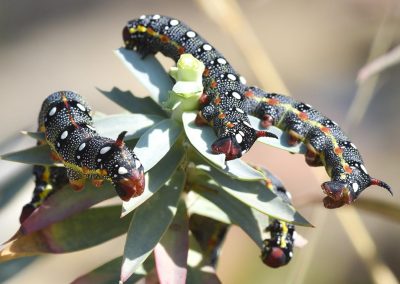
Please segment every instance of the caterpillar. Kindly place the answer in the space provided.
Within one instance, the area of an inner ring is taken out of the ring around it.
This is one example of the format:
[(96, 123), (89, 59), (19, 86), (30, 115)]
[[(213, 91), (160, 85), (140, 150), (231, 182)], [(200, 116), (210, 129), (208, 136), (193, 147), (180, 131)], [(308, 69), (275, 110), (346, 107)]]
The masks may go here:
[[(295, 238), (297, 234), (294, 225), (277, 219), (271, 218), (269, 226), (264, 230), (270, 233), (270, 237), (264, 240), (261, 252), (261, 258), (263, 263), (273, 268), (277, 268), (285, 265), (289, 263), (293, 256), (293, 250), (295, 243)], [(272, 191), (286, 203), (291, 204), (291, 195), (284, 187), (280, 180), (265, 169), (259, 169), (263, 171), (266, 178), (266, 188)]]
[(61, 167), (44, 166), (38, 165), (33, 165), (33, 173), (35, 177), (35, 187), (32, 196), (31, 201), (24, 206), (19, 219), (21, 224), (32, 214), (34, 210), (40, 206), (46, 199), (56, 191), (60, 189), (65, 185), (68, 184), (68, 180), (65, 168)]
[(46, 98), (42, 105), (39, 117), (39, 130), (45, 133), (46, 140), (53, 152), (56, 160), (61, 161), (66, 168), (66, 173), (70, 184), (75, 190), (79, 190), (83, 189), (86, 178), (91, 178), (96, 186), (101, 186), (104, 180), (108, 180), (112, 182), (118, 195), (122, 200), (126, 201), (133, 197), (140, 195), (144, 189), (144, 170), (142, 165), (132, 150), (128, 149), (123, 141), (126, 131), (122, 132), (116, 140), (100, 136), (92, 125), (91, 109), (81, 96), (71, 91), (60, 91), (52, 94)]
[(325, 207), (333, 208), (352, 203), (364, 189), (372, 185), (380, 186), (392, 193), (388, 184), (372, 177), (368, 174), (358, 150), (348, 139), (338, 125), (307, 104), (302, 103), (286, 96), (267, 93), (258, 88), (247, 86), (244, 78), (239, 75), (219, 52), (194, 31), (179, 20), (156, 14), (154, 15), (144, 15), (139, 18), (128, 22), (122, 33), (125, 48), (136, 51), (144, 56), (160, 52), (176, 61), (182, 53), (189, 53), (204, 63), (206, 68), (203, 74), (203, 80), (204, 92), (200, 99), (200, 109), (195, 123), (211, 125), (217, 135), (217, 140), (210, 146), (214, 154), (222, 153), (226, 155), (226, 160), (236, 159), (249, 150), (258, 137), (277, 137), (270, 132), (255, 130), (250, 124), (248, 115), (253, 115), (261, 119), (264, 126), (274, 125), (288, 132), (292, 138), (290, 142), (303, 141), (307, 146), (308, 150), (306, 156), (307, 163), (314, 166), (324, 165), (332, 181), (324, 182), (321, 186), (326, 195), (324, 202)]
[[(23, 206), (21, 214), (19, 220), (21, 224), (51, 195), (56, 191), (60, 189), (65, 185), (68, 184), (68, 178), (64, 167), (58, 167), (38, 165), (33, 165), (33, 174), (35, 178), (35, 185), (31, 200), (30, 202)], [(42, 145), (46, 144), (46, 140), (38, 140), (37, 145)], [(44, 129), (39, 126), (38, 132), (40, 132)]]

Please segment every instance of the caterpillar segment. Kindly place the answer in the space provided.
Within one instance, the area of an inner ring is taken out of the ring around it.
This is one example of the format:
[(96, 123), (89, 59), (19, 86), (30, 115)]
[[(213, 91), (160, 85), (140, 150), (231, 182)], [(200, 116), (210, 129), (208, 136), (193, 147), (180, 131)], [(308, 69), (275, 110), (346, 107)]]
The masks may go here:
[(324, 166), (332, 181), (324, 182), (321, 186), (323, 192), (328, 196), (324, 198), (324, 205), (328, 208), (336, 208), (346, 204), (352, 203), (360, 194), (363, 190), (372, 185), (376, 185), (381, 187), (392, 193), (390, 186), (384, 182), (370, 176), (367, 171), (360, 153), (357, 148), (344, 133), (341, 129), (338, 124), (325, 116), (311, 106), (286, 96), (272, 93), (267, 93), (261, 89), (256, 87), (250, 87), (248, 91), (252, 93), (251, 99), (257, 102), (247, 109), (248, 113), (260, 118), (265, 126), (273, 125), (288, 132), (291, 135), (293, 143), (304, 142), (308, 148), (305, 157), (306, 162), (311, 166)]
[(126, 147), (123, 140), (126, 133), (125, 131), (118, 136), (116, 140), (101, 136), (98, 134), (92, 124), (91, 109), (81, 96), (71, 91), (59, 91), (50, 95), (43, 103), (39, 117), (39, 123), (40, 129), (44, 129), (46, 140), (55, 154), (56, 159), (63, 163), (65, 166), (70, 185), (78, 191), (83, 188), (87, 178), (91, 179), (95, 185), (100, 186), (104, 180), (111, 181), (114, 186), (117, 193), (122, 200), (126, 201), (133, 197), (140, 195), (144, 189), (144, 171), (143, 167), (133, 151)]
[(324, 166), (332, 181), (323, 182), (322, 187), (327, 196), (324, 200), (325, 207), (333, 208), (352, 203), (364, 189), (372, 185), (377, 185), (384, 188), (392, 193), (388, 184), (372, 177), (368, 174), (358, 150), (336, 123), (323, 115), (309, 105), (296, 101), (290, 97), (266, 92), (256, 87), (249, 87), (244, 80), (218, 51), (194, 31), (179, 20), (155, 14), (156, 15), (144, 15), (139, 18), (128, 22), (122, 33), (126, 49), (135, 50), (144, 56), (160, 52), (176, 61), (182, 53), (189, 53), (199, 60), (203, 62), (206, 68), (203, 74), (204, 93), (200, 99), (201, 108), (195, 122), (200, 125), (207, 124), (212, 126), (218, 138), (211, 146), (213, 153), (217, 154), (222, 153), (226, 155), (226, 160), (236, 159), (251, 148), (255, 141), (260, 137), (269, 137), (278, 138), (273, 134), (266, 131), (258, 131), (251, 126), (248, 115), (254, 115), (262, 120), (262, 125), (266, 127), (273, 125), (288, 132), (291, 138), (289, 142), (293, 145), (301, 141), (307, 145), (306, 162), (311, 166)]
[(176, 19), (158, 15), (147, 15), (127, 23), (122, 33), (126, 48), (135, 50), (144, 56), (160, 52), (166, 56), (171, 58), (176, 62), (182, 53), (189, 53), (204, 63), (206, 68), (203, 75), (204, 94), (202, 98), (203, 103), (208, 102), (200, 111), (196, 120), (199, 124), (211, 124), (219, 138), (212, 144), (212, 150), (215, 154), (224, 153), (227, 160), (238, 158), (249, 149), (258, 138), (264, 136), (277, 138), (274, 134), (264, 131), (258, 131), (252, 127), (246, 114), (244, 108), (245, 99), (243, 95), (246, 89), (244, 81), (221, 54), (194, 31), (180, 21)]
[[(261, 252), (261, 258), (263, 263), (273, 268), (277, 268), (288, 264), (293, 257), (293, 251), (295, 244), (295, 239), (297, 235), (294, 225), (278, 219), (271, 218), (269, 226), (264, 230), (270, 233), (270, 237), (264, 240)], [(291, 204), (292, 202), (291, 194), (285, 189), (281, 181), (270, 172), (268, 170), (259, 168), (264, 174), (266, 178), (265, 184), (267, 189), (272, 191), (286, 203)]]

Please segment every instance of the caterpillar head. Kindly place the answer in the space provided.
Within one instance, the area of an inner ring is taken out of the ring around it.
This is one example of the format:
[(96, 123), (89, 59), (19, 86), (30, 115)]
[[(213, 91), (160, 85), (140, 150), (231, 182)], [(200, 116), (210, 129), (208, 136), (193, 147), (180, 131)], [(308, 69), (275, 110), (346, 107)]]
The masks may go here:
[[(127, 201), (131, 198), (141, 195), (143, 192), (145, 184), (144, 175), (144, 169), (140, 162), (134, 153), (126, 147), (123, 141), (126, 131), (123, 131), (118, 137), (116, 141), (112, 144), (104, 147), (100, 150), (100, 154), (104, 156), (104, 161), (103, 164), (108, 176), (114, 185), (117, 193), (122, 200)], [(108, 152), (111, 153), (107, 156), (104, 155)]]
[(249, 150), (256, 140), (260, 137), (265, 137), (278, 138), (275, 134), (265, 131), (258, 131), (254, 129), (250, 126), (243, 124), (239, 131), (237, 127), (232, 129), (224, 135), (220, 136), (211, 146), (212, 152), (215, 154), (226, 154), (226, 160), (232, 160), (241, 157), (243, 153)]
[(371, 185), (377, 185), (389, 191), (393, 195), (389, 185), (384, 182), (374, 178), (368, 177), (368, 182), (359, 181), (351, 182), (351, 183), (343, 181), (329, 181), (322, 184), (321, 186), (325, 194), (327, 194), (323, 201), (325, 207), (331, 209), (340, 207), (346, 204), (351, 204), (359, 195), (365, 188)]
[(289, 263), (291, 259), (291, 250), (288, 248), (282, 248), (275, 242), (270, 240), (266, 240), (262, 249), (261, 254), (261, 258), (264, 264), (265, 264), (273, 268), (277, 268), (285, 265)]

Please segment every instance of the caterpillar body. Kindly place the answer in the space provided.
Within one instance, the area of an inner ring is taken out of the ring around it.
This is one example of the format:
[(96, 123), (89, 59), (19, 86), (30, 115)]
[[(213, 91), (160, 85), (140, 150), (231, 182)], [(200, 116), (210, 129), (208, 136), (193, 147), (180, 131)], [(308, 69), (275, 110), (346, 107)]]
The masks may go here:
[[(276, 268), (288, 264), (293, 256), (293, 251), (295, 244), (295, 236), (297, 235), (294, 225), (280, 220), (271, 218), (269, 226), (264, 230), (270, 233), (270, 237), (264, 240), (261, 252), (261, 258), (264, 263), (272, 268)], [(291, 194), (286, 190), (281, 181), (266, 169), (260, 168), (260, 169), (264, 174), (266, 178), (265, 184), (267, 189), (272, 191), (286, 203), (291, 204)]]
[(128, 22), (122, 31), (125, 48), (135, 50), (144, 56), (160, 52), (176, 61), (182, 53), (189, 53), (204, 63), (206, 68), (203, 74), (204, 93), (200, 99), (201, 109), (196, 119), (196, 123), (212, 125), (218, 138), (211, 146), (213, 152), (217, 154), (221, 153), (225, 154), (227, 160), (238, 158), (249, 149), (259, 137), (275, 137), (275, 135), (265, 131), (256, 131), (249, 122), (248, 114), (261, 118), (263, 126), (274, 125), (286, 131), (291, 135), (293, 143), (300, 140), (307, 144), (308, 149), (306, 160), (311, 166), (324, 165), (332, 180), (322, 184), (322, 189), (327, 195), (324, 200), (325, 207), (334, 208), (353, 202), (364, 189), (371, 185), (377, 185), (386, 189), (391, 193), (390, 187), (385, 183), (368, 175), (359, 152), (342, 131), (338, 125), (308, 105), (294, 100), (290, 97), (267, 93), (260, 89), (247, 86), (245, 81), (219, 52), (194, 31), (179, 20), (157, 15), (144, 15), (139, 18)]
[(108, 180), (112, 182), (118, 195), (122, 200), (126, 201), (133, 197), (140, 195), (144, 189), (144, 171), (143, 167), (133, 151), (127, 148), (123, 140), (126, 132), (122, 132), (116, 140), (100, 136), (92, 125), (91, 109), (81, 96), (71, 91), (60, 91), (52, 94), (43, 102), (39, 117), (39, 130), (45, 133), (46, 140), (55, 154), (55, 159), (61, 161), (65, 166), (68, 179), (70, 184), (74, 189), (79, 190), (83, 188), (86, 178), (90, 178), (96, 186), (100, 186), (104, 180)]
[(40, 206), (46, 199), (56, 191), (60, 189), (65, 185), (68, 184), (68, 180), (65, 168), (61, 167), (43, 166), (39, 165), (35, 165), (33, 168), (33, 173), (35, 177), (35, 187), (33, 192), (31, 201), (24, 206), (19, 219), (21, 224), (32, 214), (34, 210)]

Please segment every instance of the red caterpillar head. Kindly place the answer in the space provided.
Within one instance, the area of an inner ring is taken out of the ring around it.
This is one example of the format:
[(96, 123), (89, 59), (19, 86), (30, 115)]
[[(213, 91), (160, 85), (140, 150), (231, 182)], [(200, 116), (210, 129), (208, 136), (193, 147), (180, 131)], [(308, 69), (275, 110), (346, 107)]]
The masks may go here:
[(346, 204), (351, 204), (365, 188), (371, 185), (377, 185), (388, 190), (390, 194), (394, 195), (393, 194), (389, 185), (384, 182), (374, 178), (371, 178), (368, 176), (369, 181), (366, 183), (356, 182), (350, 183), (342, 181), (329, 181), (322, 184), (321, 187), (326, 195), (323, 201), (325, 207), (331, 209), (340, 207)]
[(144, 176), (144, 169), (140, 162), (134, 153), (126, 147), (123, 141), (126, 131), (123, 131), (118, 137), (116, 141), (112, 144), (104, 146), (100, 151), (99, 155), (103, 166), (106, 171), (108, 176), (112, 181), (119, 196), (122, 200), (127, 201), (133, 197), (139, 196), (143, 192), (145, 183)]
[(280, 248), (279, 246), (275, 246), (267, 244), (264, 248), (263, 247), (261, 258), (263, 262), (263, 263), (273, 268), (277, 268), (285, 265), (288, 264), (291, 259), (288, 252), (286, 251), (287, 249)]
[[(265, 230), (270, 232), (271, 236), (269, 239), (264, 240), (263, 247), (261, 253), (261, 258), (264, 263), (269, 266), (273, 268), (277, 268), (288, 264), (291, 259), (293, 255), (294, 235), (295, 231), (294, 225), (283, 222), (275, 219), (270, 224)], [(284, 193), (279, 193), (279, 195), (286, 194)]]

